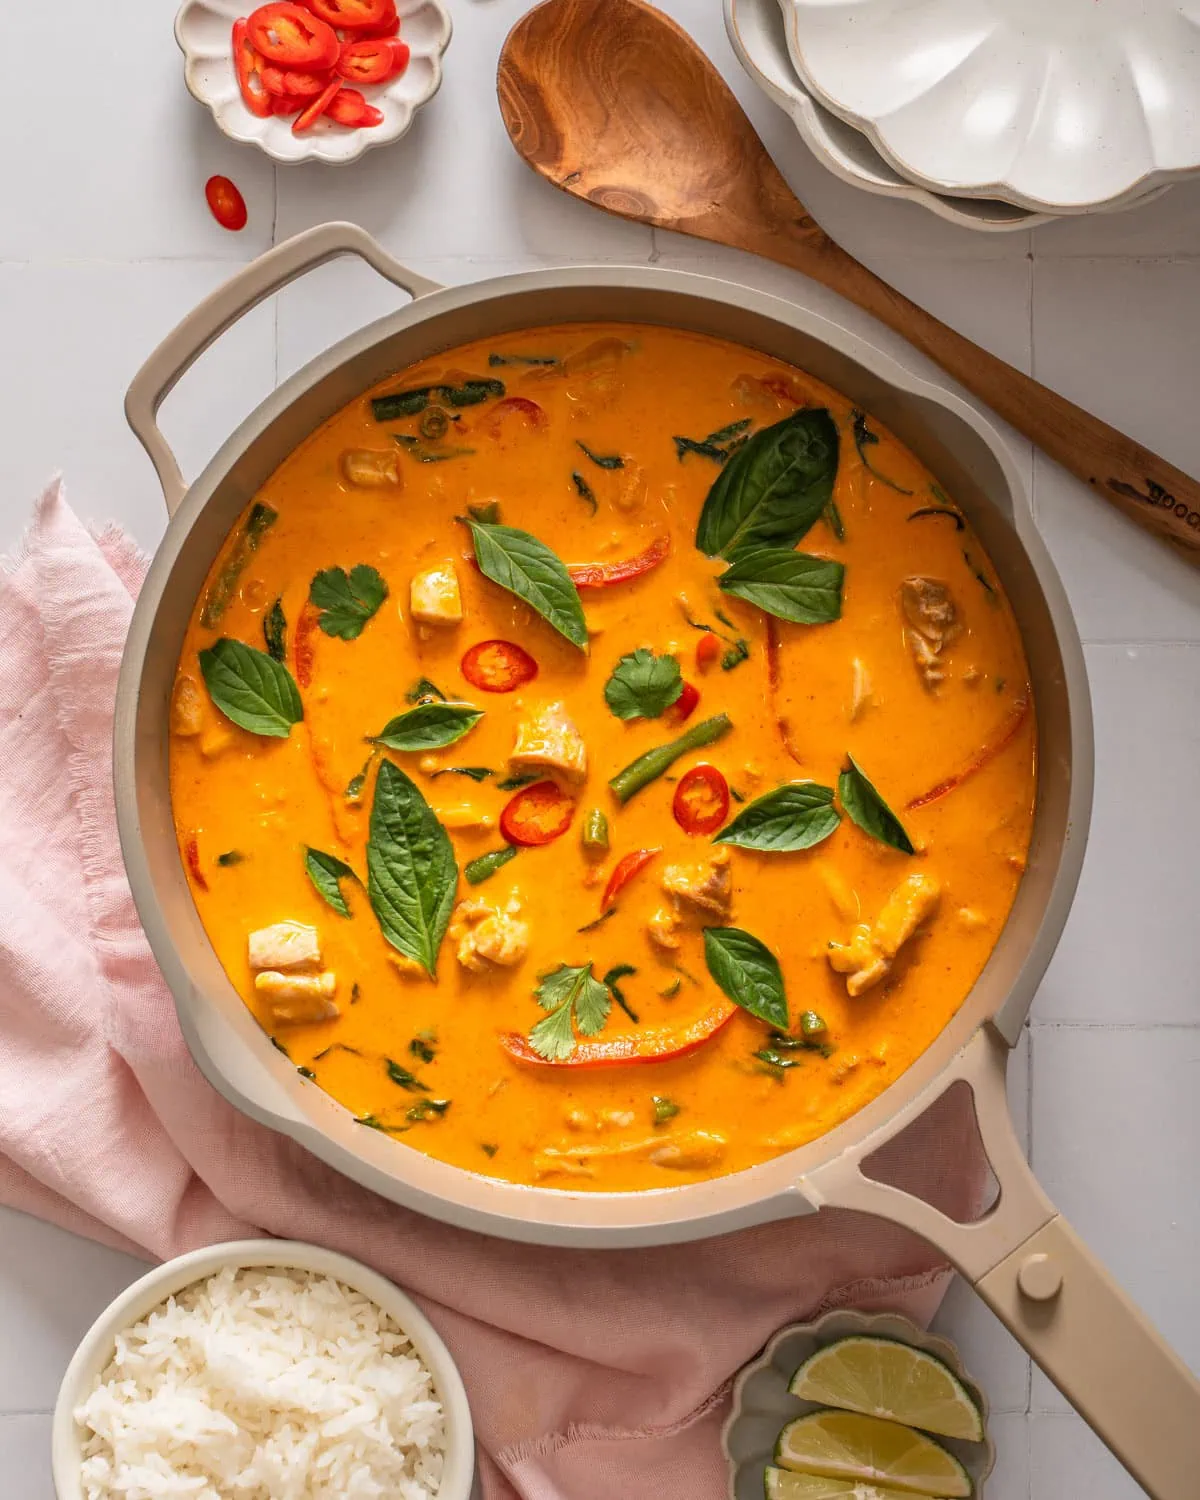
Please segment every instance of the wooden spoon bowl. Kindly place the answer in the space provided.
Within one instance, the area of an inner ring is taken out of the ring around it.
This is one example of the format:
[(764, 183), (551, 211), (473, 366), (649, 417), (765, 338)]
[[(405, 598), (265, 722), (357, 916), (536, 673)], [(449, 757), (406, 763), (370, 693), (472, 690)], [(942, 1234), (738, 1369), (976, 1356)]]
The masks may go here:
[(905, 337), (1018, 430), (1120, 510), (1200, 567), (1200, 484), (1173, 465), (938, 321), (841, 249), (813, 220), (778, 170), (738, 102), (710, 61), (680, 26), (641, 0), (546, 0), (516, 23), (501, 53), (498, 78), (499, 106), (517, 153), (553, 185), (616, 215), (756, 253), (801, 271), (861, 307)]

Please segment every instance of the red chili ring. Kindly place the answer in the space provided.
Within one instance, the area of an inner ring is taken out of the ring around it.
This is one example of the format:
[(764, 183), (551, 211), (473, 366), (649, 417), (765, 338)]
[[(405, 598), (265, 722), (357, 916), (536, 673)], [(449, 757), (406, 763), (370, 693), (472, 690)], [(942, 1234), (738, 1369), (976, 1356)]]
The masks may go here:
[(718, 830), (726, 821), (730, 805), (729, 789), (725, 777), (717, 768), (709, 764), (700, 764), (689, 770), (679, 781), (673, 798), (672, 809), (676, 822), (688, 835), (708, 835)]
[(481, 642), (470, 648), (462, 658), (461, 669), (464, 676), (471, 685), (483, 691), (497, 693), (511, 692), (533, 681), (539, 670), (537, 661), (519, 645), (505, 640), (495, 639)]
[(503, 836), (510, 843), (531, 847), (547, 844), (561, 836), (570, 825), (575, 809), (575, 802), (551, 780), (536, 783), (516, 793), (501, 812), (500, 829)]

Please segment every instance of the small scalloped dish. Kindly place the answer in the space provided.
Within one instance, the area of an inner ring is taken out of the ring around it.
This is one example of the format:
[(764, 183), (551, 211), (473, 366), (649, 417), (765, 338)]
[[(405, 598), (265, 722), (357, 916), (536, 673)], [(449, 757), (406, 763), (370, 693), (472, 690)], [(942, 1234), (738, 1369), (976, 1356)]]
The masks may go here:
[(942, 1437), (935, 1439), (963, 1464), (972, 1482), (972, 1500), (984, 1500), (985, 1483), (995, 1464), (995, 1447), (988, 1434), (988, 1404), (985, 1394), (964, 1370), (958, 1350), (950, 1342), (928, 1333), (900, 1315), (841, 1310), (830, 1313), (814, 1323), (789, 1325), (776, 1333), (759, 1356), (740, 1371), (734, 1382), (732, 1411), (722, 1431), (722, 1446), (728, 1463), (730, 1500), (763, 1500), (766, 1469), (772, 1464), (777, 1440), (784, 1425), (820, 1408), (791, 1394), (788, 1387), (797, 1369), (817, 1350), (851, 1336), (865, 1335), (898, 1341), (931, 1354), (944, 1363), (960, 1381), (982, 1414), (984, 1437), (979, 1443)]
[(291, 118), (280, 116), (257, 117), (244, 104), (235, 73), (232, 46), (232, 23), (254, 10), (256, 0), (185, 0), (175, 20), (175, 37), (185, 57), (185, 81), (192, 96), (210, 110), (220, 130), (231, 139), (260, 147), (273, 160), (287, 164), (316, 161), (339, 165), (357, 160), (366, 150), (393, 142), (406, 134), (418, 109), (436, 94), (442, 79), (441, 58), (452, 35), (452, 19), (441, 0), (397, 0), (402, 39), (412, 52), (406, 71), (383, 85), (361, 89), (368, 101), (383, 113), (383, 122), (371, 128), (350, 128), (322, 119), (302, 135), (293, 134)]

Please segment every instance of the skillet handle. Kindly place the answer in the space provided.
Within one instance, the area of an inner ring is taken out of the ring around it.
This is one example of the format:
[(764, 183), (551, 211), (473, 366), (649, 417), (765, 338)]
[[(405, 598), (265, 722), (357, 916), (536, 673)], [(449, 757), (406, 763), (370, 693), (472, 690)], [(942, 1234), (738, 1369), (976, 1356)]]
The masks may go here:
[[(1045, 1195), (1029, 1167), (1013, 1129), (1006, 1098), (1007, 1044), (989, 1025), (977, 1032), (944, 1075), (885, 1127), (801, 1179), (798, 1187), (819, 1207), (840, 1207), (871, 1213), (907, 1227), (944, 1252), (1153, 1500), (1195, 1500), (1200, 1469), (1200, 1383), (1098, 1262)], [(863, 1175), (862, 1163), (927, 1109), (950, 1086), (962, 1080), (972, 1089), (980, 1131), (1000, 1191), (994, 1204), (978, 1221), (960, 1224), (902, 1190)]]
[(177, 461), (157, 423), (157, 414), (163, 400), (199, 356), (238, 319), (270, 295), (313, 268), (344, 255), (355, 254), (391, 283), (417, 298), (440, 289), (439, 284), (421, 276), (394, 260), (363, 228), (348, 222), (330, 222), (300, 233), (268, 251), (245, 266), (197, 306), (159, 345), (135, 376), (126, 394), (125, 411), (128, 423), (150, 458), (162, 487), (169, 517), (175, 514), (187, 490)]

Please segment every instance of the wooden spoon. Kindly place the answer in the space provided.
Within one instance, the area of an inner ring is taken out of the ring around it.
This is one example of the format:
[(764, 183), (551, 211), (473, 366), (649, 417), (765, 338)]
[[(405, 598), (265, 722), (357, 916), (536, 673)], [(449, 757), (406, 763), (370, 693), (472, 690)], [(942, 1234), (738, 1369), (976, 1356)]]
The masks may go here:
[(1144, 447), (976, 345), (914, 304), (841, 249), (814, 221), (784, 180), (737, 101), (705, 54), (676, 23), (641, 0), (546, 0), (516, 23), (501, 52), (498, 85), (503, 120), (519, 155), (554, 185), (614, 214), (753, 252), (795, 268), (850, 300), (903, 336), (1097, 493), (1200, 566), (1200, 484)]

